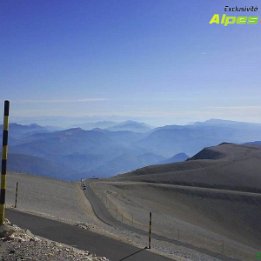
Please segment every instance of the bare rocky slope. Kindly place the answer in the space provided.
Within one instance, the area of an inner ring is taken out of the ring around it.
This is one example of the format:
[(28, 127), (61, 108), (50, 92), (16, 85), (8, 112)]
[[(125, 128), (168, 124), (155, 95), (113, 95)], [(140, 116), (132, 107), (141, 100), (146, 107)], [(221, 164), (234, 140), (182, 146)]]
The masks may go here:
[(113, 180), (122, 180), (137, 181), (159, 183), (194, 186), (229, 189), (236, 190), (254, 192), (261, 192), (261, 148), (247, 145), (239, 145), (227, 143), (222, 143), (222, 144), (204, 149), (191, 158), (184, 162), (171, 164), (150, 166), (136, 170), (132, 172), (114, 177)]
[(261, 147), (223, 143), (218, 146), (206, 148), (185, 162), (173, 164), (150, 166), (105, 180), (98, 180), (90, 183), (91, 187), (97, 193), (114, 216), (121, 220), (124, 216), (127, 222), (141, 228), (146, 228), (149, 211), (153, 212), (153, 232), (173, 240), (181, 240), (203, 248), (210, 249), (215, 252), (221, 252), (230, 257), (235, 257), (240, 260), (249, 260), (253, 259), (261, 244), (261, 162)]
[(87, 251), (83, 251), (60, 243), (45, 239), (34, 236), (29, 230), (24, 230), (20, 228), (6, 220), (4, 224), (0, 226), (0, 259), (8, 261), (17, 260), (43, 260), (50, 261), (48, 260), (75, 261), (81, 260), (92, 261), (102, 261), (109, 260), (104, 257), (98, 257), (94, 256)]

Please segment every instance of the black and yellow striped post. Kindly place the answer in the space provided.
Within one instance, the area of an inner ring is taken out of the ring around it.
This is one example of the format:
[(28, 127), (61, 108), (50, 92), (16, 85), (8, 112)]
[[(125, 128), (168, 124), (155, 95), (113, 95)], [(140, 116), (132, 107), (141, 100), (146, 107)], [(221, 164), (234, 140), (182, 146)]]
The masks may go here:
[(17, 208), (17, 204), (18, 194), (18, 182), (16, 182), (16, 190), (15, 199), (15, 203), (14, 208)]
[(150, 212), (149, 228), (149, 244), (148, 249), (151, 249), (151, 239), (152, 225), (152, 213)]
[(9, 107), (10, 103), (9, 101), (5, 101), (4, 104), (4, 112), (3, 131), (3, 139), (2, 158), (1, 178), (1, 185), (0, 204), (0, 224), (1, 226), (4, 222), (5, 214), (5, 202), (6, 182), (7, 164), (8, 144), (8, 137), (9, 117)]

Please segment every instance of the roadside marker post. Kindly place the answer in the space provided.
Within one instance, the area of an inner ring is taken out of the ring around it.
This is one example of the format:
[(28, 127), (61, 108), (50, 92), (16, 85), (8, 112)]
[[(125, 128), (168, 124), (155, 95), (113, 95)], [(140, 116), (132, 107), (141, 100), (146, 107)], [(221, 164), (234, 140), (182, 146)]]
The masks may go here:
[(6, 182), (7, 165), (8, 145), (8, 139), (9, 119), (9, 110), (10, 102), (6, 100), (4, 103), (4, 111), (3, 130), (3, 139), (2, 154), (2, 158), (1, 177), (1, 183), (0, 202), (0, 224), (1, 226), (4, 222), (5, 214), (5, 202)]
[(18, 182), (16, 182), (16, 189), (15, 202), (14, 208), (17, 208), (17, 204), (18, 192)]
[(152, 225), (152, 213), (150, 212), (149, 228), (149, 244), (148, 249), (151, 249), (151, 239)]

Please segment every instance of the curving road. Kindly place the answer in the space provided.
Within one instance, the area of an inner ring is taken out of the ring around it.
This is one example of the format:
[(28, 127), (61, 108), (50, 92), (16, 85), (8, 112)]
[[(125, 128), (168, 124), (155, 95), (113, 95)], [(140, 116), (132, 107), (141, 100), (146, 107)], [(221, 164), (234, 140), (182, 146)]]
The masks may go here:
[[(93, 210), (98, 219), (99, 219), (103, 222), (109, 225), (117, 228), (131, 231), (141, 235), (148, 235), (148, 232), (142, 230), (123, 223), (113, 217), (108, 210), (102, 201), (100, 200), (91, 187), (89, 182), (84, 191), (85, 195), (91, 204)], [(222, 260), (234, 261), (237, 259), (230, 258), (218, 253), (213, 252), (208, 250), (193, 246), (193, 245), (173, 239), (168, 238), (154, 233), (152, 233), (152, 240), (155, 239), (162, 241), (173, 243), (177, 245), (183, 246), (197, 251)]]

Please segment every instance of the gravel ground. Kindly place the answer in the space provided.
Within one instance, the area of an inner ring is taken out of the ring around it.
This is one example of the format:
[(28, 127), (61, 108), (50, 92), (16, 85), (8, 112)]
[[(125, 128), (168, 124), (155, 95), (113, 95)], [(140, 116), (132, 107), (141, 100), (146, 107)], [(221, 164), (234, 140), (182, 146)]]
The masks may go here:
[[(184, 193), (172, 188), (160, 188), (150, 185), (135, 183), (129, 183), (97, 181), (90, 185), (101, 200), (115, 218), (127, 224), (142, 229), (147, 230), (149, 219), (149, 211), (153, 212), (153, 231), (168, 238), (182, 242), (188, 243), (199, 248), (206, 249), (215, 253), (231, 257), (240, 260), (254, 260), (258, 249), (250, 245), (254, 241), (256, 234), (252, 235), (255, 231), (248, 231), (248, 226), (254, 230), (256, 224), (260, 224), (258, 219), (255, 223), (251, 224), (250, 220), (245, 221), (244, 217), (258, 214), (260, 212), (259, 205), (260, 200), (256, 198), (249, 202), (247, 201), (236, 200), (233, 195), (226, 195), (226, 200), (215, 198), (213, 194), (199, 198), (198, 196), (190, 193)], [(153, 239), (153, 250), (167, 254), (175, 259), (182, 260), (185, 256), (186, 260), (214, 260), (213, 257), (174, 243), (169, 243)], [(127, 233), (131, 241), (142, 244), (146, 242), (147, 238), (133, 234)], [(235, 226), (231, 223), (222, 230), (224, 223), (226, 223), (231, 219)], [(233, 238), (226, 237), (226, 233)], [(250, 204), (253, 200), (254, 205)], [(240, 228), (235, 231), (234, 228)]]
[[(18, 201), (17, 209), (21, 211), (43, 216), (68, 223), (78, 225), (80, 224), (84, 227), (96, 232), (141, 248), (147, 246), (148, 242), (148, 238), (126, 230), (120, 230), (102, 223), (94, 214), (91, 206), (81, 189), (80, 184), (59, 181), (43, 177), (31, 176), (30, 175), (9, 173), (8, 175), (7, 192), (6, 200), (9, 207), (14, 206), (15, 194), (15, 185), (18, 180), (19, 184)], [(151, 251), (168, 257), (173, 259), (182, 261), (185, 260), (219, 260), (217, 259), (188, 248), (178, 245), (153, 239)], [(43, 244), (47, 244), (46, 247), (48, 247), (48, 243), (40, 243)], [(34, 244), (29, 242), (25, 244)]]
[(18, 196), (17, 209), (24, 211), (39, 214), (70, 223), (94, 223), (95, 219), (90, 204), (86, 199), (80, 188), (80, 186), (75, 183), (65, 182), (43, 177), (22, 174), (8, 173), (7, 178), (7, 191), (6, 200), (7, 206), (13, 206), (15, 201), (15, 192), (16, 182), (18, 182)]

